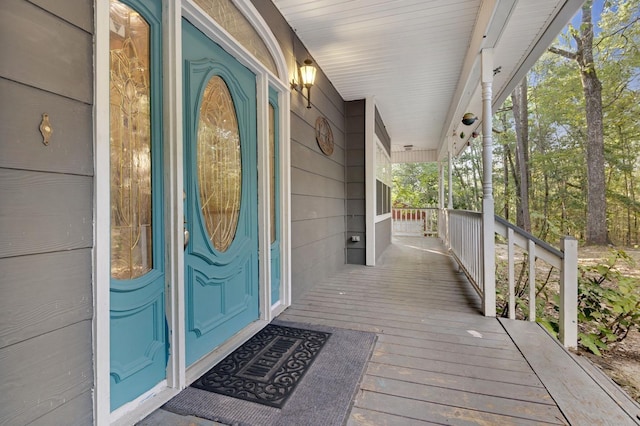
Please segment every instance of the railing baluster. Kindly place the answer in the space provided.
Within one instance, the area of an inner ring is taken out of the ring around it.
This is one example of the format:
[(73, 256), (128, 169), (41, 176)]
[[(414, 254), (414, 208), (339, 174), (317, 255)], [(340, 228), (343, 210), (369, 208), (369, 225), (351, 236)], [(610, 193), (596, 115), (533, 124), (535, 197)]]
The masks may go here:
[[(527, 251), (529, 259), (528, 263), (529, 269), (529, 321), (536, 321), (536, 259), (544, 260), (550, 266), (559, 270), (560, 274), (559, 339), (565, 347), (577, 347), (577, 276), (578, 272), (577, 265), (577, 240), (572, 237), (564, 237), (561, 241), (561, 251), (501, 218), (496, 216), (495, 233), (508, 239), (508, 245), (513, 238), (514, 244)], [(509, 303), (513, 303), (510, 298)]]
[(416, 208), (393, 208), (391, 214), (393, 226), (392, 230), (394, 235), (417, 236), (438, 236), (441, 228), (439, 228), (439, 219), (440, 213), (438, 208), (426, 208), (422, 209)]
[[(516, 318), (515, 283), (515, 245), (528, 252), (529, 283), (529, 308), (528, 317), (529, 321), (536, 321), (536, 262), (538, 258), (560, 271), (560, 331), (559, 338), (565, 347), (577, 347), (577, 240), (571, 237), (564, 237), (561, 242), (561, 251), (501, 218), (496, 216), (494, 229), (495, 233), (507, 239), (508, 263), (508, 288), (509, 318)], [(484, 286), (484, 264), (482, 256), (483, 237), (482, 228), (482, 213), (469, 211), (442, 209), (437, 220), (442, 223), (439, 232), (459, 265), (481, 297), (486, 290), (485, 287), (492, 288), (492, 283), (488, 286)]]
[(536, 274), (535, 265), (536, 257), (535, 250), (536, 252), (535, 243), (533, 240), (528, 240), (529, 273), (529, 321), (536, 321)]
[(473, 246), (467, 246), (467, 251), (471, 252), (475, 251), (475, 266), (474, 264), (475, 276), (479, 279), (481, 291), (484, 293), (484, 282), (481, 277), (482, 277), (482, 271), (481, 266), (483, 261), (482, 254), (482, 250), (474, 250), (473, 247), (482, 247), (482, 237), (481, 222), (478, 220), (470, 222), (470, 226), (474, 229), (473, 230), (474, 237)]
[(459, 265), (480, 294), (482, 294), (484, 288), (482, 278), (483, 269), (481, 248), (482, 236), (482, 221), (480, 213), (468, 211), (443, 210), (439, 220), (445, 221), (446, 229), (445, 242), (455, 257)]
[(507, 232), (508, 258), (508, 303), (509, 319), (515, 319), (515, 273), (515, 261), (514, 238), (514, 234), (513, 229), (509, 228)]

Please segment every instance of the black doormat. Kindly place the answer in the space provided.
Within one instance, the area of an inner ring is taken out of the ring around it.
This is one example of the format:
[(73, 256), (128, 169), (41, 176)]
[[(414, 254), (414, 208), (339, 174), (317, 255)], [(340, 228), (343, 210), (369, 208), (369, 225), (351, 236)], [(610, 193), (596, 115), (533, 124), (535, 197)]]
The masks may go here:
[(191, 386), (200, 389), (278, 408), (283, 406), (332, 333), (269, 324), (257, 334), (197, 380)]

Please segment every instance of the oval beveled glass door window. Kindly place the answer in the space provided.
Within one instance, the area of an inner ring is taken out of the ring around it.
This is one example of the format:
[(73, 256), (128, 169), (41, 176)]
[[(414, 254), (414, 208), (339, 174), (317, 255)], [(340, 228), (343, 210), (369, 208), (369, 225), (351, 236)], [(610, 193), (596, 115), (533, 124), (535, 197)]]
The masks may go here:
[(241, 144), (236, 114), (232, 98), (227, 85), (221, 77), (215, 75), (209, 81), (204, 91), (200, 111), (197, 138), (197, 166), (201, 213), (210, 240), (214, 248), (221, 252), (226, 251), (233, 241), (238, 224), (241, 194)]

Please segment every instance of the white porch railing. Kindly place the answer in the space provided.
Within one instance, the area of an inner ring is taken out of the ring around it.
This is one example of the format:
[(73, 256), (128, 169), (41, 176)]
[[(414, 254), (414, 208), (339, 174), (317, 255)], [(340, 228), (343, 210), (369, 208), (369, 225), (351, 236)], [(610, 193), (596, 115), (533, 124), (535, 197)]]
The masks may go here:
[(480, 295), (484, 293), (484, 281), (483, 276), (484, 266), (481, 247), (482, 247), (482, 217), (480, 213), (471, 211), (461, 210), (450, 210), (448, 215), (449, 233), (449, 247), (453, 255)]
[[(565, 347), (577, 347), (577, 239), (568, 236), (561, 240), (561, 251), (501, 218), (495, 216), (495, 233), (505, 238), (507, 242), (508, 288), (508, 318), (516, 319), (515, 282), (515, 246), (519, 247), (528, 254), (529, 296), (528, 317), (529, 321), (536, 321), (536, 270), (535, 263), (537, 259), (543, 260), (558, 270), (560, 275), (559, 290), (560, 297), (559, 328), (559, 338)], [(443, 209), (440, 214), (439, 236), (450, 250), (463, 271), (482, 297), (484, 291), (483, 274), (485, 259), (482, 249), (482, 214), (478, 212)]]
[(393, 235), (400, 236), (438, 236), (438, 217), (439, 209), (435, 208), (392, 208)]

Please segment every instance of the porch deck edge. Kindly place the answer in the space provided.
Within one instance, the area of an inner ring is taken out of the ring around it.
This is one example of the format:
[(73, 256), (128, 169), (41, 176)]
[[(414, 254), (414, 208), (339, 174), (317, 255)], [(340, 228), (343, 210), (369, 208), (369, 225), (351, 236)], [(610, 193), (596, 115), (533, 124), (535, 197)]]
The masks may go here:
[(588, 358), (581, 356), (573, 356), (574, 359), (592, 379), (600, 385), (603, 389), (630, 417), (635, 419), (636, 423), (640, 425), (640, 405), (625, 391)]
[[(590, 424), (599, 424), (640, 425), (640, 408), (619, 387), (600, 372), (593, 365), (589, 372), (578, 359), (551, 336), (538, 323), (499, 318), (500, 322), (554, 400), (569, 423), (573, 425)], [(541, 346), (547, 350), (541, 351)]]

